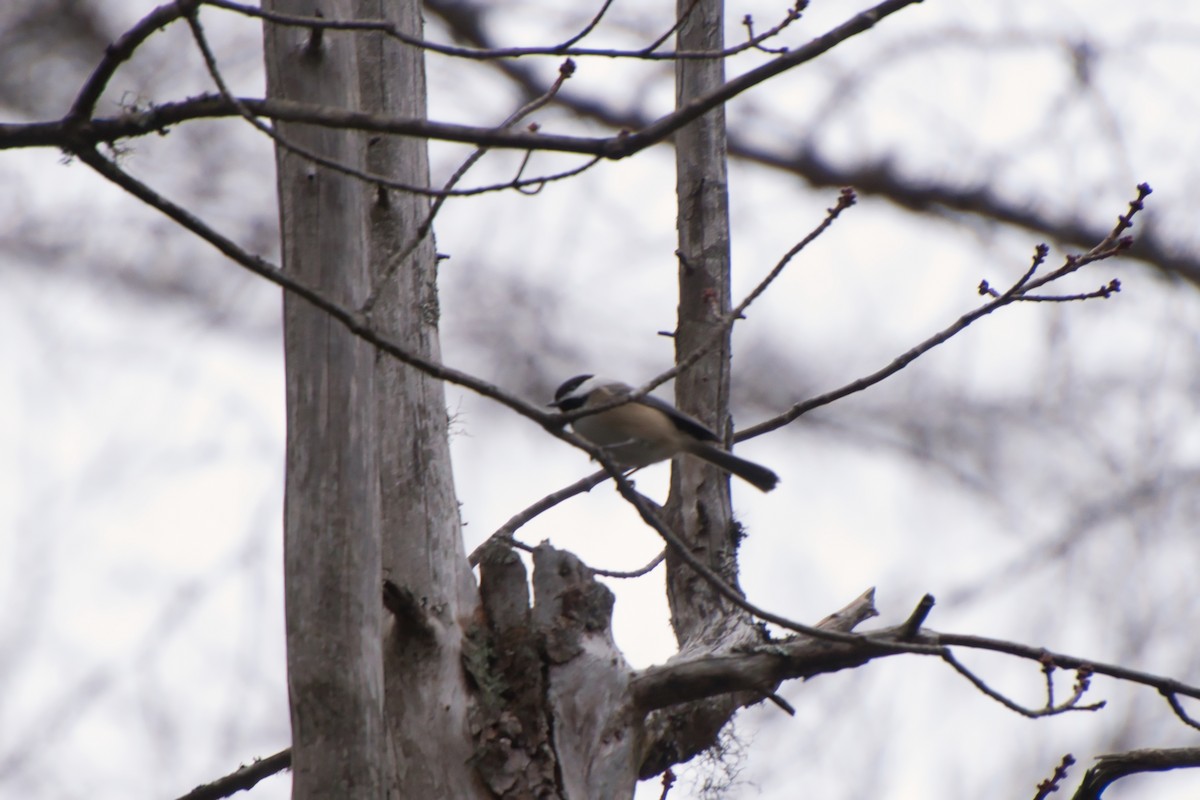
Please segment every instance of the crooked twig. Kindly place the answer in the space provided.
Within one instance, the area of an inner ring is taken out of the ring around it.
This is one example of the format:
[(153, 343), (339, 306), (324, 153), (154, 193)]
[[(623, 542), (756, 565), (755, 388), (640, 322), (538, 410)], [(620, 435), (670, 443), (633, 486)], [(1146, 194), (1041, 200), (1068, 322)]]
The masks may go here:
[(1098, 711), (1107, 705), (1104, 701), (1081, 706), (1081, 701), (1090, 685), (1090, 675), (1083, 666), (1077, 672), (1077, 678), (1072, 696), (1057, 705), (1053, 703), (1053, 693), (1048, 689), (1046, 702), (1041, 708), (1031, 708), (1018, 703), (990, 686), (981, 678), (965, 666), (948, 649), (942, 653), (942, 659), (977, 688), (981, 692), (1010, 710), (1028, 718), (1038, 718), (1059, 715), (1073, 711)]

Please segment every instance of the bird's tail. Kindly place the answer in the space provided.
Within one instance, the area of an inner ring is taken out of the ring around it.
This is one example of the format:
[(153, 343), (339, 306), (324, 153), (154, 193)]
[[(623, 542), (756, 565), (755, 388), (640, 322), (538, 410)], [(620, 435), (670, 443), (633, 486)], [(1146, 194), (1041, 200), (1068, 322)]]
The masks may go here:
[(700, 443), (689, 450), (693, 454), (742, 479), (764, 492), (769, 492), (779, 483), (779, 476), (771, 470), (756, 463), (738, 457), (726, 451), (705, 443)]

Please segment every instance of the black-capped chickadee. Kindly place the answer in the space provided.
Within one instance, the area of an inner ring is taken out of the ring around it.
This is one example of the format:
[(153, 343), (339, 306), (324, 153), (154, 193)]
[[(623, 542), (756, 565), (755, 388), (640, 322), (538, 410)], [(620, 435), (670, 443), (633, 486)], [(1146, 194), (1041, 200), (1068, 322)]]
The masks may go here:
[[(573, 421), (572, 426), (576, 433), (603, 449), (623, 467), (640, 467), (671, 458), (681, 453), (690, 453), (746, 481), (765, 492), (774, 488), (780, 478), (770, 469), (733, 455), (718, 447), (719, 438), (702, 423), (662, 400), (646, 395), (635, 400)], [(632, 387), (620, 382), (583, 374), (569, 379), (556, 389), (554, 402), (548, 404), (566, 413), (604, 405), (633, 392)]]

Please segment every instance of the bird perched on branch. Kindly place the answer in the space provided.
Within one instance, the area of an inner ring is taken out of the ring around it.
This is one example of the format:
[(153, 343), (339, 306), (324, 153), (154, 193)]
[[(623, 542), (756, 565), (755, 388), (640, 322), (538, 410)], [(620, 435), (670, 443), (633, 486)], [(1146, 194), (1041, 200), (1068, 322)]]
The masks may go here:
[[(580, 417), (571, 423), (576, 433), (604, 450), (622, 467), (641, 467), (687, 453), (700, 458), (744, 480), (765, 492), (772, 490), (780, 480), (772, 470), (729, 453), (718, 446), (719, 437), (702, 423), (658, 398), (646, 395), (595, 414)], [(633, 388), (621, 382), (586, 374), (573, 377), (559, 386), (550, 405), (564, 412), (585, 411), (607, 405), (620, 398), (632, 395)]]

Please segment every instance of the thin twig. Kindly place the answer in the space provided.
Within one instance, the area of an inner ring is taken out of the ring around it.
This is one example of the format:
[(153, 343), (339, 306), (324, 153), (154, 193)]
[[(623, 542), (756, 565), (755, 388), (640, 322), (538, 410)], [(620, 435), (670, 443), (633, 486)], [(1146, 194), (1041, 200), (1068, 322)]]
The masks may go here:
[(621, 571), (590, 568), (594, 575), (619, 579), (630, 579), (644, 576), (653, 570), (666, 559), (666, 551), (665, 549), (644, 566), (636, 570), (630, 571)]
[(716, 345), (725, 331), (744, 315), (749, 306), (766, 291), (795, 257), (829, 228), (842, 212), (854, 205), (856, 201), (853, 189), (848, 187), (842, 189), (834, 206), (826, 210), (826, 215), (820, 224), (785, 253), (771, 270), (740, 303), (719, 319), (703, 342), (692, 352), (678, 360), (676, 364), (639, 388), (631, 396), (632, 400), (643, 396), (658, 386), (673, 378), (694, 364)]
[(715, 51), (655, 51), (678, 27), (680, 20), (665, 34), (647, 46), (639, 49), (595, 48), (574, 47), (574, 43), (590, 32), (594, 24), (563, 44), (547, 46), (492, 48), (471, 48), (433, 42), (404, 32), (387, 20), (341, 20), (282, 13), (227, 0), (203, 0), (204, 4), (283, 25), (316, 29), (380, 33), (408, 45), (449, 57), (483, 61), (538, 56), (597, 57), (660, 61), (683, 60), (710, 60), (725, 59), (754, 48), (777, 35), (800, 16), (791, 8), (781, 22), (750, 40), (729, 48)]
[(980, 691), (1010, 710), (1028, 718), (1037, 718), (1060, 715), (1072, 711), (1098, 711), (1106, 705), (1105, 701), (1084, 705), (1078, 704), (1088, 687), (1087, 680), (1078, 680), (1072, 697), (1058, 705), (1047, 704), (1037, 709), (1026, 707), (994, 689), (959, 661), (948, 648), (942, 654), (942, 659)]
[(1051, 794), (1058, 791), (1062, 782), (1067, 778), (1069, 768), (1076, 763), (1075, 758), (1069, 753), (1063, 756), (1051, 777), (1038, 784), (1034, 800), (1045, 800)]
[(600, 470), (548, 495), (512, 517), (491, 535), (470, 554), (469, 559), (470, 566), (477, 566), (483, 550), (489, 541), (493, 539), (510, 537), (520, 528), (539, 515), (570, 498), (593, 488), (609, 478), (606, 470)]
[(637, 52), (649, 56), (660, 47), (677, 32), (698, 5), (701, 0), (691, 0), (690, 4), (686, 10), (676, 18), (672, 25), (665, 32), (644, 48)]
[(562, 51), (567, 50), (590, 34), (598, 25), (611, 6), (614, 0), (604, 0), (599, 10), (584, 27), (581, 31), (558, 45), (555, 49)]
[(1172, 691), (1167, 691), (1160, 688), (1160, 694), (1164, 697), (1171, 708), (1178, 718), (1187, 725), (1195, 729), (1200, 730), (1200, 722), (1190, 716), (1182, 706), (1178, 699), (1178, 690)]
[(923, 632), (918, 640), (950, 647), (961, 647), (1000, 653), (1040, 663), (1048, 659), (1061, 668), (1079, 670), (1157, 689), (1170, 702), (1170, 695), (1181, 695), (1200, 700), (1200, 686), (1188, 685), (1171, 678), (1167, 678), (1117, 665), (1068, 655), (1010, 641), (966, 634), (936, 633)]

